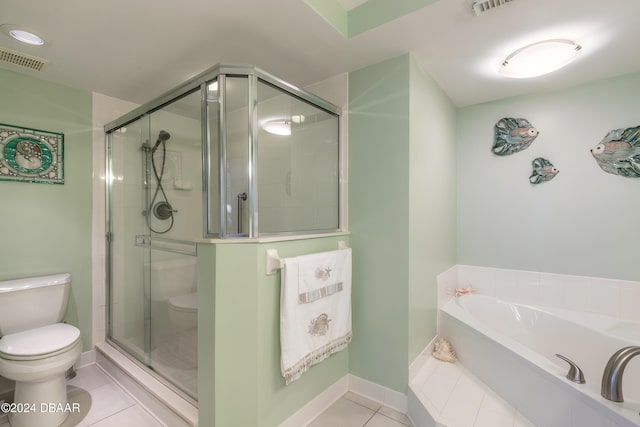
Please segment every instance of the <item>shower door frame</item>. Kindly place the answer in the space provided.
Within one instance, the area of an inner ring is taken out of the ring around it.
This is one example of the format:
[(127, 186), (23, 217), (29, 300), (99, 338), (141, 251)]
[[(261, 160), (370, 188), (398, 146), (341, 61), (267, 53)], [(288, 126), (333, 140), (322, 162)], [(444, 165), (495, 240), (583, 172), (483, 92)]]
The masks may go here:
[[(176, 99), (200, 88), (202, 103), (203, 176), (203, 238), (247, 238), (252, 239), (268, 235), (259, 233), (258, 214), (257, 170), (258, 98), (257, 93), (258, 81), (262, 81), (337, 117), (339, 147), (342, 147), (340, 116), (342, 112), (340, 108), (317, 96), (285, 81), (254, 66), (240, 65), (225, 65), (219, 64), (196, 76), (174, 89), (118, 118), (104, 126), (104, 130), (107, 134), (169, 104)], [(225, 205), (226, 197), (226, 149), (227, 145), (226, 124), (226, 77), (248, 77), (248, 139), (249, 167), (248, 210), (248, 233), (237, 234), (227, 230)], [(288, 236), (342, 232), (346, 230), (343, 173), (345, 167), (342, 149), (338, 148), (338, 177), (338, 228), (330, 230), (312, 230), (272, 233), (267, 236)], [(207, 86), (214, 81), (218, 81), (218, 126), (219, 132), (217, 136), (219, 157), (217, 165), (212, 165), (210, 159), (212, 139), (209, 124), (209, 104)], [(213, 224), (209, 209), (217, 201), (219, 205), (219, 218), (217, 224)], [(214, 192), (209, 178), (212, 172), (218, 174), (218, 191)]]
[[(186, 256), (197, 257), (197, 243), (193, 241), (165, 238), (160, 235), (152, 237), (149, 223), (145, 220), (144, 234), (136, 235), (135, 246), (143, 248), (143, 264), (142, 268), (143, 280), (143, 336), (144, 344), (140, 349), (143, 353), (136, 355), (135, 351), (118, 337), (112, 336), (113, 326), (112, 318), (113, 286), (113, 245), (114, 241), (113, 222), (113, 190), (111, 184), (113, 176), (113, 143), (110, 139), (111, 134), (107, 134), (105, 149), (106, 190), (105, 194), (106, 242), (106, 251), (105, 276), (107, 287), (106, 291), (107, 305), (105, 312), (105, 336), (106, 342), (116, 349), (148, 374), (188, 402), (197, 408), (198, 400), (174, 383), (172, 379), (158, 372), (154, 367), (151, 351), (152, 330), (151, 319), (151, 268), (154, 250), (174, 253)], [(142, 156), (143, 192), (144, 206), (149, 206), (150, 192), (150, 179), (148, 167), (148, 153), (142, 152)], [(150, 120), (151, 113), (163, 107), (159, 107), (155, 110), (150, 111), (127, 123), (131, 124), (139, 120)], [(149, 140), (149, 128), (148, 124), (140, 126), (147, 129), (141, 133), (143, 140)]]
[[(267, 235), (288, 236), (318, 234), (327, 234), (346, 231), (346, 227), (343, 173), (345, 169), (341, 125), (341, 109), (319, 97), (301, 89), (253, 66), (222, 65), (218, 64), (196, 76), (174, 89), (118, 118), (103, 127), (107, 138), (116, 130), (130, 124), (188, 94), (200, 90), (201, 100), (201, 109), (203, 188), (203, 238), (226, 239), (230, 242), (242, 237), (252, 239), (259, 238), (257, 177), (258, 91), (258, 81), (264, 82), (337, 117), (338, 157), (338, 229), (311, 230), (296, 232), (282, 232)], [(226, 77), (246, 77), (248, 84), (248, 163), (249, 167), (248, 210), (248, 232), (244, 234), (233, 233), (226, 229), (226, 150), (227, 146), (226, 123)], [(106, 312), (106, 331), (107, 342), (168, 387), (197, 406), (197, 402), (161, 375), (155, 372), (112, 339), (110, 333), (112, 321), (111, 314), (113, 267), (112, 252), (113, 238), (111, 174), (113, 170), (111, 144), (106, 144), (106, 261), (105, 276), (107, 287), (108, 306)], [(218, 134), (211, 136), (209, 108), (211, 102), (218, 102)], [(208, 99), (208, 85), (215, 81), (218, 82), (218, 99)], [(214, 225), (209, 211), (210, 207), (219, 205), (219, 221)], [(217, 150), (219, 154), (218, 165), (212, 164), (211, 149)], [(218, 174), (218, 188), (212, 188), (211, 173)], [(213, 140), (217, 136), (217, 147), (212, 147)]]

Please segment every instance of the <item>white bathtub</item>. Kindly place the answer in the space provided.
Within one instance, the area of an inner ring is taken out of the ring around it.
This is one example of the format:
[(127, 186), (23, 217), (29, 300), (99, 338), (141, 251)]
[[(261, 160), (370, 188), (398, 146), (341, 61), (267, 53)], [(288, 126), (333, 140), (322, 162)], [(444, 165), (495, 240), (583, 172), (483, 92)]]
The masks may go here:
[[(640, 323), (624, 321), (615, 318), (565, 310), (543, 308), (507, 302), (491, 297), (472, 294), (453, 299), (441, 308), (439, 323), (439, 335), (451, 341), (461, 363), (539, 427), (615, 427), (640, 426), (640, 357), (630, 362), (624, 373), (623, 388), (625, 403), (613, 403), (601, 397), (600, 390), (603, 370), (610, 356), (620, 348), (631, 345), (640, 345)], [(566, 379), (568, 365), (556, 357), (557, 352), (576, 362), (584, 372), (586, 384), (576, 384)]]

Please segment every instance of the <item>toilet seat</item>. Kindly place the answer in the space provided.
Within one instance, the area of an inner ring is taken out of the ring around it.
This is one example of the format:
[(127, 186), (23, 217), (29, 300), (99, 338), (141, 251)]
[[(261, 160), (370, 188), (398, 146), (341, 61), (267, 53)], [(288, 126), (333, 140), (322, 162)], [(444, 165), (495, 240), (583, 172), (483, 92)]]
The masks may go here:
[(80, 333), (79, 329), (71, 325), (60, 323), (55, 324), (7, 335), (0, 339), (0, 358), (11, 360), (25, 360), (23, 361), (42, 359), (63, 353), (76, 344), (80, 339)]
[(168, 300), (171, 308), (177, 311), (193, 313), (193, 312), (197, 312), (197, 292), (189, 294), (171, 297)]

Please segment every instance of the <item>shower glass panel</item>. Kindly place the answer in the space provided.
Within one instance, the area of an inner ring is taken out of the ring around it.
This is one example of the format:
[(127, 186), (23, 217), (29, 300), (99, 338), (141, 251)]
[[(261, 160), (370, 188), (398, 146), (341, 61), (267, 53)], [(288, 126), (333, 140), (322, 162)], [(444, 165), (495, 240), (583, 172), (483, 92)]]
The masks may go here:
[(287, 93), (277, 87), (258, 80), (257, 92), (258, 130), (258, 213), (260, 234), (336, 231), (339, 227), (339, 168), (338, 117)]
[(111, 343), (144, 365), (160, 379), (192, 401), (197, 401), (197, 311), (198, 301), (196, 277), (197, 242), (211, 237), (210, 244), (222, 244), (226, 239), (295, 234), (340, 232), (340, 183), (339, 108), (254, 67), (219, 65), (197, 76), (170, 92), (128, 113), (106, 126), (107, 148), (108, 296), (108, 338)]
[(110, 134), (108, 148), (110, 192), (108, 200), (111, 220), (110, 245), (110, 277), (112, 284), (109, 294), (109, 336), (129, 353), (142, 362), (148, 364), (147, 349), (148, 341), (145, 331), (149, 310), (145, 297), (149, 290), (148, 276), (144, 275), (144, 266), (149, 264), (149, 253), (135, 246), (136, 236), (146, 229), (146, 218), (139, 214), (146, 209), (145, 176), (142, 172), (142, 160), (141, 141), (148, 140), (148, 119), (142, 118)]
[(210, 171), (204, 178), (207, 188), (205, 193), (206, 199), (206, 211), (202, 213), (207, 222), (202, 233), (216, 236), (220, 234), (220, 218), (226, 217), (221, 215), (220, 204), (220, 196), (221, 192), (220, 185), (221, 180), (218, 166), (222, 150), (220, 146), (220, 134), (223, 129), (220, 125), (220, 82), (216, 80), (205, 83), (205, 97), (204, 101), (205, 115), (204, 131), (205, 139), (209, 142), (204, 146), (205, 150), (203, 157), (206, 163), (205, 169)]
[(202, 237), (202, 181), (202, 144), (201, 99), (199, 91), (182, 97), (109, 134), (109, 153), (112, 181), (110, 194), (111, 280), (109, 338), (190, 397), (197, 401), (197, 335), (196, 240)]
[(249, 131), (249, 79), (244, 75), (243, 77), (226, 77), (224, 100), (226, 130), (225, 171), (225, 195), (226, 233), (227, 237), (245, 237), (249, 235), (249, 204), (248, 200), (249, 190), (249, 172), (250, 168), (249, 159), (250, 146)]

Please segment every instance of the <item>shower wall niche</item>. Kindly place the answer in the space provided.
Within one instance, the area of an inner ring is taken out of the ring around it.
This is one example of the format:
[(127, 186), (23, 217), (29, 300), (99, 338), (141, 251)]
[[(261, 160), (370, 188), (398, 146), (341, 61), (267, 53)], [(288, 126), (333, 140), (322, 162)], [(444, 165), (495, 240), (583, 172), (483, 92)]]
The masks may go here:
[(327, 233), (340, 231), (340, 175), (339, 108), (256, 68), (218, 65), (172, 91), (105, 126), (107, 141), (108, 298), (108, 336), (110, 343), (118, 347), (193, 401), (197, 401), (197, 316), (198, 305), (196, 276), (197, 242), (204, 240), (217, 243), (268, 236)]

